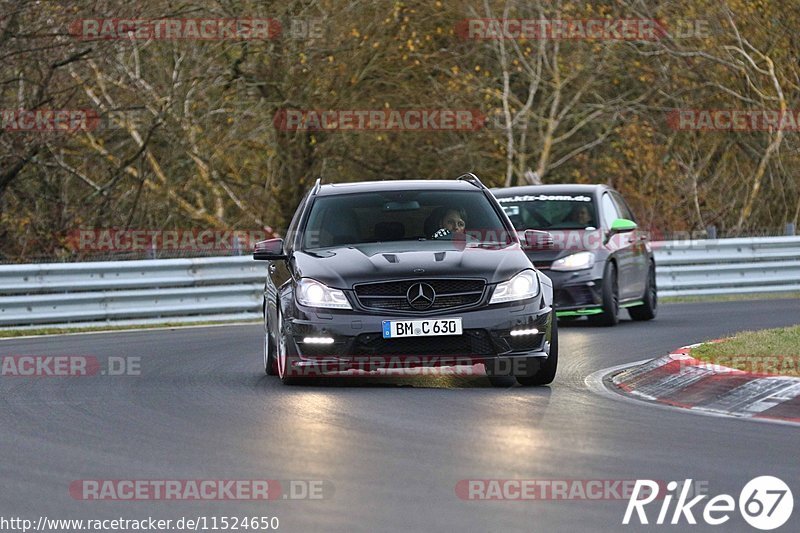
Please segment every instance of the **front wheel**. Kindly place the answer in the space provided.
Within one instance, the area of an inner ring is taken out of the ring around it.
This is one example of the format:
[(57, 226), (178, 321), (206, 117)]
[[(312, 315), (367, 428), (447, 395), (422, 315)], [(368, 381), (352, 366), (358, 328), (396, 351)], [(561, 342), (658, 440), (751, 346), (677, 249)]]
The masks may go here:
[(264, 368), (266, 375), (274, 376), (278, 374), (277, 369), (277, 361), (275, 357), (275, 345), (266, 323), (265, 325), (263, 348), (263, 354)]
[(632, 307), (628, 309), (629, 314), (632, 320), (639, 321), (651, 320), (655, 318), (657, 313), (657, 294), (655, 264), (651, 263), (648, 271), (648, 275), (645, 292), (643, 296), (643, 304), (638, 306)]
[(530, 358), (513, 361), (509, 364), (508, 360), (498, 360), (485, 363), (486, 374), (491, 384), (496, 387), (510, 387), (516, 382), (523, 386), (534, 386), (547, 385), (553, 381), (556, 374), (558, 359), (558, 339), (557, 320), (554, 312), (551, 317), (551, 332), (548, 358), (543, 360), (539, 358)]
[(276, 352), (275, 358), (277, 365), (277, 372), (279, 377), (283, 384), (294, 384), (295, 380), (290, 375), (290, 368), (287, 353), (287, 349), (285, 336), (283, 328), (283, 319), (280, 307), (277, 308), (277, 325)]
[(554, 379), (556, 374), (558, 359), (558, 339), (557, 322), (555, 314), (553, 314), (549, 355), (536, 373), (531, 376), (514, 376), (518, 383), (523, 386), (538, 386), (550, 384)]
[(597, 315), (590, 316), (589, 320), (592, 324), (600, 326), (613, 326), (619, 323), (619, 291), (617, 269), (613, 262), (608, 262), (605, 267), (604, 271), (602, 291), (602, 312)]
[(278, 307), (277, 316), (277, 337), (275, 340), (276, 352), (275, 357), (277, 364), (277, 373), (282, 383), (286, 385), (309, 384), (313, 382), (310, 379), (299, 375), (300, 371), (292, 366), (292, 362), (295, 357), (288, 353), (289, 349), (284, 330), (284, 323), (282, 313)]

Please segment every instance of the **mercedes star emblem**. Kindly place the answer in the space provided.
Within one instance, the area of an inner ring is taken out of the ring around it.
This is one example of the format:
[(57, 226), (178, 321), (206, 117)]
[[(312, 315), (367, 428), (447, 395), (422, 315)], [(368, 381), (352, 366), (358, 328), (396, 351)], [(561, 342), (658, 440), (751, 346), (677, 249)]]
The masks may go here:
[(426, 310), (432, 307), (435, 299), (435, 292), (432, 286), (426, 283), (415, 283), (407, 290), (407, 300), (412, 308), (419, 311)]

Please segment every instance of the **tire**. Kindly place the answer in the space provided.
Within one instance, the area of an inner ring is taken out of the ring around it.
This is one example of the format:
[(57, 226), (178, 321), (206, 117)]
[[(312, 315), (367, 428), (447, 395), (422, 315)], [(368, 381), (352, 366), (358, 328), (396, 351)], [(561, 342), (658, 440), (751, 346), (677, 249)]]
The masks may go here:
[(602, 293), (602, 313), (597, 315), (589, 316), (589, 322), (594, 325), (608, 327), (618, 324), (619, 320), (619, 297), (618, 278), (616, 265), (612, 262), (608, 262), (605, 267), (604, 271)]
[(273, 376), (278, 374), (277, 365), (277, 361), (275, 357), (275, 353), (276, 347), (268, 328), (265, 323), (263, 350), (264, 354), (263, 359), (264, 368), (266, 375)]
[(657, 313), (657, 292), (656, 281), (655, 264), (651, 262), (648, 272), (648, 277), (646, 283), (646, 288), (643, 297), (643, 304), (638, 306), (632, 307), (628, 309), (629, 314), (632, 320), (639, 321), (651, 320), (655, 318)]
[(276, 348), (276, 352), (275, 356), (277, 369), (277, 374), (279, 378), (284, 385), (297, 385), (300, 381), (298, 377), (290, 375), (288, 369), (291, 364), (291, 360), (288, 354), (288, 349), (283, 329), (283, 320), (282, 313), (278, 305), (277, 314), (277, 338), (275, 344)]
[(556, 375), (558, 359), (558, 337), (557, 320), (554, 313), (552, 319), (550, 349), (549, 356), (534, 375), (530, 376), (515, 376), (516, 381), (523, 386), (540, 386), (552, 383)]

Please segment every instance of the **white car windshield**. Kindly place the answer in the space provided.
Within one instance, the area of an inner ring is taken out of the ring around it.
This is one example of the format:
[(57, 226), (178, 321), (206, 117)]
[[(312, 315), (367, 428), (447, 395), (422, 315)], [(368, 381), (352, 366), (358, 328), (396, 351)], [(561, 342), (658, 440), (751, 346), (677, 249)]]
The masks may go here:
[(591, 196), (579, 194), (537, 194), (521, 195), (497, 199), (500, 204), (517, 230), (535, 229), (544, 230), (597, 229), (597, 223), (596, 206)]

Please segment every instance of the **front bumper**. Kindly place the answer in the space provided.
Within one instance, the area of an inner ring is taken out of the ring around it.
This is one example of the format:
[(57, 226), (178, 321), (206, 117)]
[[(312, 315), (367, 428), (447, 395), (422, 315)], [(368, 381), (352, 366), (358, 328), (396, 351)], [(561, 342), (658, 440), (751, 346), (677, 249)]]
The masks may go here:
[(602, 286), (603, 282), (602, 271), (597, 272), (595, 268), (578, 271), (565, 272), (543, 269), (542, 272), (550, 278), (553, 283), (554, 297), (554, 303), (558, 316), (579, 316), (599, 313), (602, 302)]
[[(459, 312), (443, 313), (432, 318), (461, 317), (463, 335), (382, 339), (382, 321), (387, 320), (420, 319), (416, 316), (367, 314), (361, 311), (341, 311), (329, 312), (296, 306), (292, 317), (287, 317), (284, 330), (291, 367), (295, 369), (316, 370), (322, 373), (355, 370), (371, 371), (383, 368), (403, 369), (444, 366), (448, 367), (465, 366), (492, 361), (542, 360), (549, 356), (553, 309), (545, 304), (540, 296), (525, 304), (490, 306)], [(323, 344), (306, 342), (308, 337), (333, 339), (333, 343)], [(536, 329), (539, 333), (513, 336), (510, 331)]]

